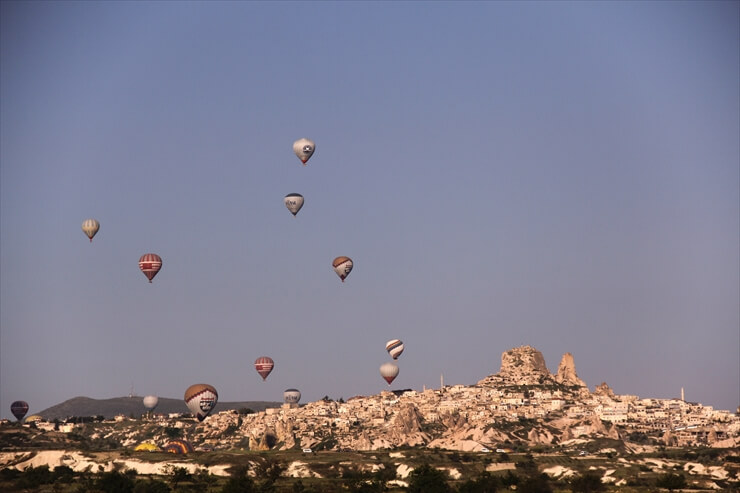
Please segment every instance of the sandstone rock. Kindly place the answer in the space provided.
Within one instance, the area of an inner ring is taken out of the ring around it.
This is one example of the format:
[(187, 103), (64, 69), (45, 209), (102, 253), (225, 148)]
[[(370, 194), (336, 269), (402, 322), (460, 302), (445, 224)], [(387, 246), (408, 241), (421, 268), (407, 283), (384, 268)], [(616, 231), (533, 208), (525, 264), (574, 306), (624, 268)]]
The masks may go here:
[(541, 352), (530, 346), (523, 346), (506, 351), (502, 355), (502, 361), (499, 375), (504, 377), (508, 376), (517, 377), (524, 375), (532, 375), (548, 377), (550, 376), (543, 356)]
[(564, 354), (559, 365), (555, 380), (561, 384), (573, 386), (586, 387), (586, 383), (577, 376), (575, 367), (574, 358), (570, 352)]
[(606, 382), (603, 382), (595, 388), (594, 394), (597, 395), (614, 399), (615, 395), (611, 388), (607, 384)]

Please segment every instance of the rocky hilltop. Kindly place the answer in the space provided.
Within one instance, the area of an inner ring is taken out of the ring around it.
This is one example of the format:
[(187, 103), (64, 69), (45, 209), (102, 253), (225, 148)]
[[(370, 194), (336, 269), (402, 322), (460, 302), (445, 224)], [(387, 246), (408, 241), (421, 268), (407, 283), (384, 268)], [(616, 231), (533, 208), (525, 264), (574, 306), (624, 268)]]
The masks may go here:
[(574, 358), (571, 353), (565, 353), (562, 358), (556, 374), (551, 374), (548, 369), (544, 358), (541, 352), (530, 346), (521, 346), (502, 353), (500, 370), (497, 374), (491, 375), (479, 381), (477, 385), (504, 387), (528, 385), (558, 385), (569, 388), (574, 393), (589, 393), (585, 382), (578, 377), (576, 372)]

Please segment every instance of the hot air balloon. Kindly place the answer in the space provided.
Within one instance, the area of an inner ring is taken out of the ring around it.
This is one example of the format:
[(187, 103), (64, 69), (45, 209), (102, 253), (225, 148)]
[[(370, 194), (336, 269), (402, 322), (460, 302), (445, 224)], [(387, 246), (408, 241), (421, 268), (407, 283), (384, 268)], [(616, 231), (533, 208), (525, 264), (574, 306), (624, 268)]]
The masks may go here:
[(160, 256), (152, 253), (148, 253), (141, 256), (139, 260), (139, 267), (144, 274), (149, 280), (149, 283), (151, 283), (153, 278), (157, 275), (162, 266), (162, 260)]
[(311, 157), (315, 150), (315, 143), (309, 139), (303, 138), (296, 140), (293, 144), (293, 150), (294, 152), (305, 166), (307, 162)]
[(11, 413), (15, 416), (18, 421), (21, 421), (28, 411), (29, 407), (28, 403), (24, 401), (16, 401), (11, 404)]
[(135, 447), (134, 450), (137, 451), (142, 451), (153, 452), (161, 450), (156, 444), (148, 442), (143, 442)]
[(349, 257), (343, 256), (335, 258), (332, 264), (335, 272), (340, 278), (343, 283), (345, 279), (349, 274), (353, 268), (353, 261)]
[(404, 349), (404, 345), (403, 342), (397, 339), (393, 339), (386, 343), (386, 350), (391, 356), (394, 360), (398, 358), (402, 353)]
[(296, 404), (300, 401), (301, 395), (300, 391), (296, 389), (290, 389), (284, 390), (284, 403), (289, 404)]
[(199, 421), (203, 421), (210, 413), (217, 403), (218, 395), (216, 390), (213, 386), (206, 384), (196, 384), (189, 387), (186, 391), (184, 397), (185, 402), (188, 408)]
[(181, 439), (176, 439), (171, 441), (166, 445), (163, 448), (164, 451), (175, 454), (185, 454), (195, 451), (192, 445), (189, 441)]
[(264, 357), (258, 357), (254, 364), (257, 371), (262, 377), (264, 381), (271, 372), (274, 366), (274, 361), (269, 357), (262, 356)]
[(97, 220), (90, 218), (92, 219), (86, 219), (82, 224), (82, 229), (91, 242), (93, 238), (99, 230), (100, 226), (99, 222)]
[(380, 366), (380, 373), (382, 377), (386, 380), (389, 386), (390, 386), (392, 382), (397, 376), (399, 372), (399, 367), (395, 364), (391, 362), (387, 362)]
[(288, 209), (295, 217), (304, 204), (304, 197), (300, 194), (292, 193), (285, 196), (284, 201), (285, 204)]
[(149, 411), (151, 411), (155, 409), (158, 404), (158, 397), (153, 395), (148, 395), (143, 398), (143, 404), (145, 408)]

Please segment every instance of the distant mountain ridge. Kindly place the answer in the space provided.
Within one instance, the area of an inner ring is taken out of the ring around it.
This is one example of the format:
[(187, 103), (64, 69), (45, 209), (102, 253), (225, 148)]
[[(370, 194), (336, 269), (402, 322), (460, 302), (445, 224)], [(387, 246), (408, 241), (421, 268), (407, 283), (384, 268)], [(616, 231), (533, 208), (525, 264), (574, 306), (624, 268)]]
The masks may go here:
[[(110, 418), (120, 415), (139, 417), (147, 411), (143, 404), (143, 396), (129, 396), (104, 399), (95, 399), (82, 396), (72, 398), (35, 414), (39, 415), (47, 420), (64, 419), (74, 416), (80, 417), (89, 416), (102, 416)], [(219, 401), (212, 412), (216, 413), (232, 409), (238, 410), (244, 408), (248, 408), (257, 412), (263, 411), (267, 408), (280, 407), (283, 402), (259, 401), (223, 402)], [(191, 413), (182, 399), (159, 397), (159, 402), (154, 412), (163, 414), (178, 413)]]

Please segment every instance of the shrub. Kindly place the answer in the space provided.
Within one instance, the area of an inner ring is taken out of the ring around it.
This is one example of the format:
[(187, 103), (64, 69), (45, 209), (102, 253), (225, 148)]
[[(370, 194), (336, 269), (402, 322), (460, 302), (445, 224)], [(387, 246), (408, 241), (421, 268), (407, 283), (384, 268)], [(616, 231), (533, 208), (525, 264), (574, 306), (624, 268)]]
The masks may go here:
[(585, 474), (571, 479), (570, 484), (571, 490), (575, 493), (594, 493), (606, 491), (606, 485), (601, 481), (601, 477), (597, 474), (593, 472), (586, 472)]
[(411, 472), (408, 477), (409, 483), (407, 491), (411, 493), (447, 493), (452, 491), (447, 482), (447, 475), (443, 472), (433, 467), (428, 464), (424, 464)]
[(95, 487), (107, 493), (133, 493), (134, 483), (132, 479), (125, 475), (115, 471), (111, 471), (102, 474), (99, 479), (95, 483)]
[(462, 484), (458, 489), (458, 493), (495, 493), (498, 489), (500, 485), (498, 480), (488, 472), (483, 471), (475, 480), (469, 480)]
[(686, 480), (684, 476), (680, 474), (668, 473), (659, 477), (656, 482), (656, 486), (661, 488), (665, 488), (671, 491), (678, 489), (686, 488)]

